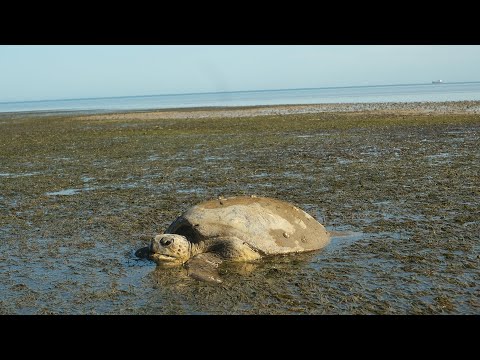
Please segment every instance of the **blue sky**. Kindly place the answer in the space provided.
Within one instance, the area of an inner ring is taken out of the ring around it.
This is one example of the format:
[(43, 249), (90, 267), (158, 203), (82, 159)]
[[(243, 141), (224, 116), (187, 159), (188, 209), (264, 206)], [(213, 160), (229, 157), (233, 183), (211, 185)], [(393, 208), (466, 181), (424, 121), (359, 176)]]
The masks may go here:
[(13, 101), (164, 94), (248, 90), (412, 83), (426, 83), (436, 79), (441, 79), (447, 82), (464, 81), (480, 81), (480, 46), (424, 46), (377, 45), (333, 46), (239, 46), (103, 46), (10, 46), (0, 45), (0, 102)]

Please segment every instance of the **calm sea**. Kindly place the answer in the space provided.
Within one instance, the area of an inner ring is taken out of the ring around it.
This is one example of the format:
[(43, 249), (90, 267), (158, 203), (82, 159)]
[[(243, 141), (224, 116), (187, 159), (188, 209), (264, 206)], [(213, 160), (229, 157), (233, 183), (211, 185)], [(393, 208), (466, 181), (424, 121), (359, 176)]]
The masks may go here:
[(474, 100), (480, 100), (480, 82), (471, 82), (469, 83), (415, 84), (403, 85), (368, 86), (304, 89), (296, 89), (230, 92), (185, 94), (117, 97), (103, 98), (74, 99), (16, 102), (0, 102), (0, 112), (41, 111), (95, 111), (136, 110), (199, 107), (245, 106), (260, 105), (295, 104), (346, 103), (397, 102), (408, 102), (427, 101), (432, 102)]

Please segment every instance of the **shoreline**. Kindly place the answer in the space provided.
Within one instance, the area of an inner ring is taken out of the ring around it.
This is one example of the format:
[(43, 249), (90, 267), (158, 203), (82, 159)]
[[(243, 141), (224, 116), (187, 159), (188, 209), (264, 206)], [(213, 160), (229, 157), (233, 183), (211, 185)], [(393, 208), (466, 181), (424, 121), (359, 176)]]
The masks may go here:
[(192, 118), (213, 118), (224, 117), (228, 118), (260, 116), (329, 113), (339, 112), (344, 113), (390, 113), (410, 115), (415, 114), (480, 114), (480, 100), (469, 100), (465, 101), (429, 102), (387, 102), (365, 103), (332, 103), (310, 104), (267, 105), (239, 106), (172, 108), (137, 109), (127, 110), (44, 110), (34, 111), (0, 112), (0, 118), (5, 118), (39, 116), (77, 116), (81, 118), (96, 119), (117, 119), (128, 118), (134, 115), (138, 119), (155, 119), (160, 118), (169, 119)]

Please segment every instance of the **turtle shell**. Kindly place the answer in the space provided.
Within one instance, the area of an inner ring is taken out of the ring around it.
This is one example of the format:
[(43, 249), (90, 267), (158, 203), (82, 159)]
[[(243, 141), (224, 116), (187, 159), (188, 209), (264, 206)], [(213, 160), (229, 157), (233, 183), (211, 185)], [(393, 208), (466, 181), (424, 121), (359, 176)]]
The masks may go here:
[(281, 254), (316, 250), (324, 247), (329, 243), (330, 237), (324, 226), (304, 211), (289, 203), (271, 198), (257, 197), (233, 197), (229, 198), (221, 198), (200, 203), (192, 207), (175, 220), (164, 233), (172, 233), (186, 236), (190, 241), (196, 243), (202, 240), (233, 236), (238, 238), (265, 255)]

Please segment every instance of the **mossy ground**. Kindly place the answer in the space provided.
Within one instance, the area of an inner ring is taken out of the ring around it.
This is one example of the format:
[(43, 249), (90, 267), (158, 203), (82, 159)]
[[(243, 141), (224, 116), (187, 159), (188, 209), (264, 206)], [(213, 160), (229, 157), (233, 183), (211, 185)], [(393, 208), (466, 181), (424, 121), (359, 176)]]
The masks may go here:
[[(394, 114), (364, 112), (279, 115), (234, 118), (146, 119), (135, 113), (124, 119), (66, 116), (3, 116), (0, 122), (0, 313), (20, 314), (79, 313), (155, 313), (220, 313), (437, 314), (478, 314), (480, 310), (480, 174), (480, 116), (473, 114)], [(218, 287), (186, 278), (184, 269), (157, 269), (153, 263), (135, 258), (134, 251), (148, 242), (151, 236), (164, 228), (189, 206), (208, 198), (246, 194), (277, 197), (303, 208), (330, 229), (350, 230), (361, 234), (353, 240), (338, 238), (323, 252), (264, 260), (248, 269), (230, 263), (221, 268), (225, 282)]]

